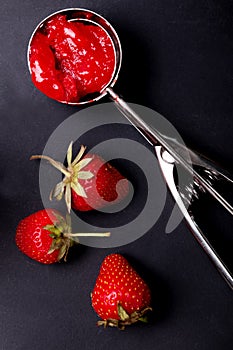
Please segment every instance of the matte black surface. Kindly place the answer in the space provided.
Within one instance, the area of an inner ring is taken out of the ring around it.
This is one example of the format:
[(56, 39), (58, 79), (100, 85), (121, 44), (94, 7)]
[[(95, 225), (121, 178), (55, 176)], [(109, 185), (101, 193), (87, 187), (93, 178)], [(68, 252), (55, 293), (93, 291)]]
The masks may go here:
[[(29, 155), (42, 152), (47, 139), (57, 126), (74, 112), (73, 108), (52, 101), (36, 90), (31, 82), (27, 68), (26, 55), (27, 44), (32, 31), (39, 21), (54, 11), (67, 7), (85, 7), (100, 13), (108, 19), (119, 33), (123, 48), (123, 66), (115, 90), (123, 95), (127, 101), (144, 105), (156, 110), (168, 118), (178, 130), (188, 144), (216, 160), (229, 170), (232, 170), (233, 126), (233, 54), (232, 1), (206, 0), (189, 0), (175, 1), (161, 0), (135, 1), (131, 0), (83, 1), (8, 0), (2, 2), (0, 25), (1, 68), (0, 95), (1, 102), (0, 127), (0, 194), (1, 202), (0, 215), (0, 350), (48, 350), (105, 349), (210, 350), (229, 350), (233, 345), (232, 322), (233, 305), (231, 292), (183, 223), (170, 235), (163, 233), (172, 207), (172, 200), (168, 198), (167, 204), (162, 216), (150, 232), (134, 243), (115, 249), (97, 249), (79, 246), (71, 255), (68, 263), (51, 266), (43, 266), (27, 258), (17, 250), (14, 241), (15, 229), (19, 220), (32, 212), (42, 208), (38, 185), (38, 163), (29, 162)], [(150, 285), (153, 291), (154, 319), (149, 325), (136, 325), (122, 332), (115, 329), (96, 328), (97, 316), (91, 308), (90, 295), (103, 257), (112, 252), (120, 252), (130, 260)], [(198, 209), (202, 212), (202, 221), (209, 233), (209, 238), (232, 269), (232, 219), (219, 208), (206, 205)], [(129, 126), (128, 137), (141, 140), (140, 136)], [(138, 192), (144, 194), (144, 189), (139, 187)]]

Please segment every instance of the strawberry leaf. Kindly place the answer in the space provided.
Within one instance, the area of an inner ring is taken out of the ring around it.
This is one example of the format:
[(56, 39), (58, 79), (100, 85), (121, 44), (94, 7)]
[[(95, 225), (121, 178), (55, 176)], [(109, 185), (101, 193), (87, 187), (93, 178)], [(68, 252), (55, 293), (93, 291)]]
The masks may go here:
[(79, 161), (82, 157), (86, 149), (86, 147), (82, 145), (80, 150), (78, 154), (75, 158), (71, 165), (72, 165), (73, 168)]
[(72, 156), (72, 151), (73, 141), (71, 141), (68, 148), (67, 153), (67, 161), (68, 167), (71, 166)]
[(117, 306), (118, 314), (121, 320), (124, 321), (130, 318), (129, 317), (129, 316), (122, 306), (119, 304)]
[(80, 184), (80, 183), (77, 182), (77, 183), (72, 182), (71, 185), (71, 187), (79, 196), (87, 198), (87, 197), (86, 193), (84, 189)]
[(71, 217), (67, 212), (66, 217), (66, 229), (67, 233), (70, 233), (72, 230), (72, 226)]
[(65, 193), (65, 200), (67, 207), (68, 212), (70, 213), (71, 207), (71, 184), (69, 183), (67, 183)]
[(67, 251), (67, 246), (64, 244), (63, 244), (60, 249), (58, 257), (58, 261), (60, 261), (65, 255)]
[(139, 320), (140, 321), (144, 323), (148, 323), (148, 317), (146, 316), (142, 316), (144, 317), (140, 317)]
[(94, 174), (89, 171), (79, 171), (77, 176), (79, 180), (80, 179), (81, 179), (85, 180), (90, 179), (94, 177)]
[(53, 234), (56, 236), (54, 237), (56, 237), (60, 236), (61, 232), (61, 230), (52, 224), (51, 225), (49, 224), (45, 226), (44, 225), (43, 229), (47, 230)]
[(65, 186), (65, 183), (62, 181), (58, 183), (50, 193), (50, 199), (51, 201), (53, 197), (56, 198), (59, 202), (62, 198), (64, 193)]
[(52, 254), (57, 248), (57, 244), (55, 238), (52, 242), (52, 243), (48, 252), (48, 254)]
[(83, 159), (74, 166), (75, 171), (79, 171), (80, 170), (89, 164), (92, 160), (92, 158), (86, 158), (84, 159)]

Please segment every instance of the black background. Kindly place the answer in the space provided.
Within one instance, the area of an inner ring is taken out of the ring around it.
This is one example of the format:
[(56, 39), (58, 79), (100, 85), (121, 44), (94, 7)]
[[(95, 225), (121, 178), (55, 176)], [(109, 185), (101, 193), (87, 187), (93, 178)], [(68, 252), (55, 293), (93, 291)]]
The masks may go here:
[[(157, 224), (142, 238), (126, 246), (113, 249), (97, 249), (79, 246), (71, 255), (68, 263), (45, 266), (32, 261), (18, 251), (14, 242), (15, 229), (19, 220), (32, 212), (42, 208), (38, 183), (38, 162), (29, 162), (29, 155), (42, 152), (49, 136), (62, 121), (79, 109), (52, 101), (37, 91), (31, 83), (26, 60), (27, 43), (34, 28), (44, 17), (57, 10), (70, 7), (82, 7), (91, 9), (106, 17), (116, 29), (121, 39), (123, 51), (123, 65), (115, 90), (123, 95), (127, 101), (144, 105), (158, 111), (169, 119), (189, 145), (218, 161), (228, 170), (232, 170), (233, 91), (233, 29), (232, 25), (233, 7), (232, 1), (206, 0), (152, 0), (136, 2), (132, 0), (82, 1), (8, 0), (1, 3), (1, 43), (1, 70), (0, 93), (1, 103), (0, 132), (0, 196), (1, 200), (0, 237), (0, 350), (33, 350), (114, 349), (179, 349), (217, 350), (230, 349), (233, 342), (232, 325), (232, 293), (183, 223), (169, 236), (164, 233), (167, 219), (172, 207), (172, 201), (169, 197), (165, 209)], [(152, 288), (154, 312), (150, 325), (135, 325), (123, 332), (113, 329), (104, 330), (96, 327), (97, 316), (92, 309), (89, 296), (97, 276), (99, 267), (105, 256), (112, 252), (122, 253), (130, 260)], [(203, 223), (209, 233), (210, 240), (232, 269), (232, 219), (217, 206), (200, 205)], [(136, 140), (143, 142), (140, 136), (129, 126), (128, 135)], [(144, 191), (139, 185), (138, 191), (143, 195)]]

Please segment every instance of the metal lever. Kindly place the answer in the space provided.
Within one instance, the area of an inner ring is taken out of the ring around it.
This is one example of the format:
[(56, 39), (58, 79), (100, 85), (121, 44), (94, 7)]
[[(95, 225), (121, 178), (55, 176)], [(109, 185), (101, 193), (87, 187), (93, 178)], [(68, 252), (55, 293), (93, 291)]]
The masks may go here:
[(169, 154), (160, 146), (156, 146), (155, 149), (162, 172), (165, 179), (168, 187), (179, 208), (184, 216), (190, 228), (193, 235), (196, 239), (200, 245), (212, 261), (222, 276), (226, 281), (233, 291), (233, 277), (232, 275), (213, 248), (198, 226), (194, 221), (190, 215), (184, 204), (182, 199), (177, 189), (174, 179), (174, 167), (175, 161), (173, 157)]

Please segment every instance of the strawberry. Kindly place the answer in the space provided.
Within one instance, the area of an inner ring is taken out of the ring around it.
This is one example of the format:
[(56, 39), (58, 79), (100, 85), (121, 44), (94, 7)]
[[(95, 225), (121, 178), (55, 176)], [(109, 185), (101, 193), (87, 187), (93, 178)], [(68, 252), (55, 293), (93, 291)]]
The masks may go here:
[(69, 248), (76, 242), (78, 242), (78, 236), (97, 236), (102, 237), (109, 236), (109, 233), (70, 233), (71, 227), (70, 223), (63, 217), (61, 213), (53, 209), (43, 209), (32, 214), (21, 220), (17, 226), (15, 239), (17, 247), (25, 254), (31, 258), (43, 264), (51, 264), (60, 261), (62, 258), (66, 259)]
[(55, 198), (61, 200), (64, 193), (68, 212), (70, 212), (71, 208), (82, 211), (88, 211), (94, 209), (99, 209), (109, 205), (120, 201), (127, 196), (129, 189), (128, 180), (122, 176), (118, 170), (105, 161), (98, 155), (89, 153), (84, 156), (84, 154), (86, 147), (82, 146), (78, 154), (72, 162), (72, 143), (71, 141), (67, 153), (67, 168), (61, 163), (43, 155), (35, 155), (30, 158), (35, 159), (41, 158), (46, 160), (64, 174), (63, 180), (57, 184), (50, 194), (50, 199)]
[(143, 317), (147, 311), (152, 310), (150, 306), (151, 298), (150, 290), (148, 286), (123, 256), (119, 254), (111, 254), (106, 257), (103, 262), (100, 269), (99, 275), (97, 278), (95, 286), (91, 296), (92, 300), (92, 306), (96, 312), (103, 321), (99, 321), (98, 325), (117, 327), (121, 329), (124, 329), (126, 325), (129, 325), (138, 321), (145, 321), (145, 317)]

